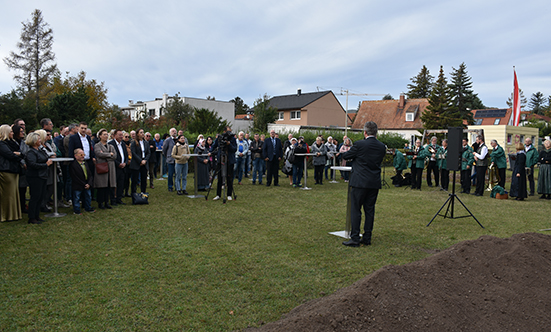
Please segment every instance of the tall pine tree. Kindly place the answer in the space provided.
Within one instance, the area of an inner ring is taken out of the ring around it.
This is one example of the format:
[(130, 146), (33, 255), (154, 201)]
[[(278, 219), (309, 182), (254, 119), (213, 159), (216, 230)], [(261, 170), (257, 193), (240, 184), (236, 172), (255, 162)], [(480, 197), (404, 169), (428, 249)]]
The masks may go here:
[(538, 92), (532, 94), (531, 98), (529, 102), (530, 110), (533, 114), (536, 114), (543, 115), (545, 112), (546, 105), (545, 104), (547, 100), (546, 99), (542, 93), (538, 91)]
[(456, 127), (462, 125), (462, 121), (459, 117), (456, 106), (455, 108), (452, 101), (451, 91), (444, 73), (443, 66), (440, 66), (440, 72), (437, 80), (432, 89), (430, 97), (428, 98), (429, 104), (421, 117), (425, 129), (446, 129), (449, 127)]
[(406, 95), (408, 99), (422, 98), (426, 98), (430, 97), (431, 93), (434, 83), (433, 84), (434, 77), (430, 73), (427, 67), (424, 64), (422, 68), (418, 75), (410, 79), (412, 83), (407, 85), (408, 91)]
[(456, 69), (452, 67), (451, 80), (449, 87), (451, 91), (453, 104), (459, 114), (460, 119), (466, 120), (468, 124), (472, 124), (474, 122), (471, 110), (476, 109), (481, 109), (485, 108), (482, 102), (474, 92), (472, 89), (472, 80), (467, 71), (465, 63), (463, 63)]
[(44, 20), (41, 11), (37, 9), (32, 13), (32, 21), (23, 22), (23, 27), (20, 38), (20, 42), (17, 44), (18, 54), (12, 51), (8, 57), (3, 59), (9, 69), (18, 71), (13, 77), (21, 89), (29, 96), (33, 95), (35, 99), (35, 105), (37, 113), (40, 105), (40, 99), (48, 93), (44, 89), (49, 85), (51, 77), (59, 71), (55, 62), (55, 55), (52, 50), (53, 40), (53, 31)]

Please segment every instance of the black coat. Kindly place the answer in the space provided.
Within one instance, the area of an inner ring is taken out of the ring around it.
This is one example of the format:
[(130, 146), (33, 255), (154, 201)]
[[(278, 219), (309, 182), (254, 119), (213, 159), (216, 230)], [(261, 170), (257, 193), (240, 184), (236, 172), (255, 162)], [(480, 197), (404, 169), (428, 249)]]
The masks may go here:
[(152, 139), (148, 142), (150, 149), (150, 154), (149, 163), (155, 163), (157, 162), (156, 151), (156, 143), (154, 139)]
[(81, 166), (78, 161), (74, 160), (69, 166), (69, 170), (71, 175), (72, 185), (72, 190), (81, 191), (85, 190), (85, 185), (88, 184), (92, 188), (93, 178), (93, 173), (89, 166), (86, 162), (84, 164), (87, 170), (88, 177), (85, 180), (84, 172)]
[(275, 157), (274, 154), (274, 144), (272, 143), (272, 139), (273, 138), (269, 137), (264, 140), (263, 149), (264, 147), (263, 155), (263, 159), (268, 158), (269, 161), (272, 161), (274, 157), (277, 159), (282, 158), (283, 154), (282, 145), (281, 141), (279, 138), (275, 138)]
[[(130, 146), (132, 155), (132, 157), (130, 165), (130, 169), (133, 170), (139, 170), (142, 160), (144, 160), (148, 161), (150, 157), (150, 149), (147, 141), (143, 140), (144, 147), (145, 153), (145, 158), (142, 159), (142, 151), (141, 146), (138, 140), (133, 140)], [(146, 163), (145, 167), (146, 165), (147, 167), (147, 161)]]
[[(119, 165), (121, 164), (123, 159), (121, 157), (120, 152), (118, 148), (116, 140), (112, 140), (107, 143), (113, 146), (116, 152), (115, 168), (119, 169)], [(125, 142), (121, 140), (121, 147), (123, 152), (124, 162), (126, 163), (126, 167), (128, 167), (129, 163), (128, 162), (128, 157), (127, 146)]]
[(44, 179), (48, 179), (49, 171), (48, 165), (45, 163), (48, 161), (48, 157), (46, 153), (41, 149), (30, 148), (26, 156), (27, 171), (26, 176), (29, 177), (38, 177)]
[[(74, 158), (74, 150), (79, 148), (83, 150), (83, 148), (79, 133), (78, 133), (71, 136), (70, 135), (69, 141), (69, 145), (68, 147), (69, 151), (67, 151), (67, 156), (71, 158)], [(90, 159), (91, 159), (95, 158), (94, 149), (94, 144), (89, 136), (85, 136), (90, 146)]]
[(6, 141), (0, 141), (0, 172), (4, 172), (11, 173), (20, 174), (21, 168), (21, 162), (22, 158), (21, 156), (17, 156), (14, 152), (19, 150), (16, 142), (12, 141), (13, 143)]
[(341, 156), (346, 160), (352, 159), (352, 169), (350, 179), (350, 187), (363, 188), (381, 189), (381, 180), (380, 176), (381, 172), (381, 163), (386, 153), (386, 148), (384, 144), (379, 141), (373, 136), (357, 142), (347, 151)]

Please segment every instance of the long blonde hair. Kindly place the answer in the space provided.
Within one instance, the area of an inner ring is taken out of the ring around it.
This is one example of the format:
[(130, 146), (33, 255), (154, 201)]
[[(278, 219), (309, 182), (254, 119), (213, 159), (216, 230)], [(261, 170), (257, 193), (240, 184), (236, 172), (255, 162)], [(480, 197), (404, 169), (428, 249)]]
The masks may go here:
[(9, 139), (9, 135), (12, 130), (11, 126), (5, 124), (1, 126), (0, 127), (0, 140), (3, 141), (7, 140)]

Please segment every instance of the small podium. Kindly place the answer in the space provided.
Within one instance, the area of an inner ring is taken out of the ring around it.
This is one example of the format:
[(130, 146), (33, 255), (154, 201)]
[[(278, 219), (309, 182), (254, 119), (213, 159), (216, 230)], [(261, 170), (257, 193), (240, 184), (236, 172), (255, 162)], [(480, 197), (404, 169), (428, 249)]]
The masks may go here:
[(62, 217), (66, 216), (66, 213), (59, 213), (58, 210), (57, 188), (58, 176), (57, 167), (55, 163), (71, 161), (75, 160), (72, 158), (51, 158), (51, 159), (54, 163), (54, 212), (49, 214), (46, 214), (45, 217)]
[[(348, 190), (347, 195), (346, 219), (345, 230), (341, 231), (329, 232), (329, 234), (341, 237), (346, 239), (350, 239), (351, 225), (351, 215), (350, 211), (351, 211), (350, 183), (348, 183), (347, 190)], [(339, 170), (340, 171), (351, 171), (353, 167), (347, 166), (333, 166), (330, 168), (335, 171)]]

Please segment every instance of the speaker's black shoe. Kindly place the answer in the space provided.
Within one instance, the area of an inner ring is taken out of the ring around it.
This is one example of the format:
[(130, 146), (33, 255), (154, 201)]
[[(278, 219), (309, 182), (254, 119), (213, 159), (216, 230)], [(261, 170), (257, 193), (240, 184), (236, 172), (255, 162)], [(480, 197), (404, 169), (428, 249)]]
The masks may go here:
[(371, 244), (371, 239), (369, 239), (362, 237), (361, 241), (359, 242), (362, 244), (366, 246), (372, 245)]
[(357, 242), (353, 240), (349, 240), (349, 241), (342, 242), (343, 245), (351, 247), (358, 247), (360, 246), (360, 242)]

